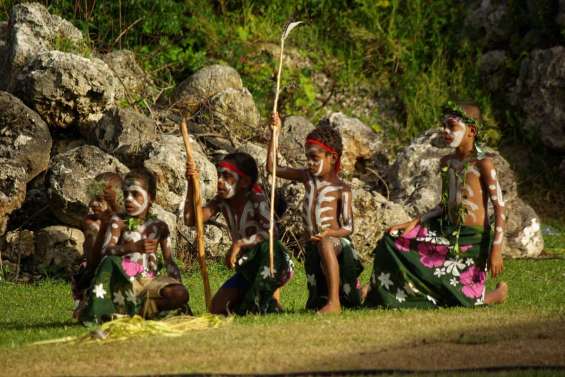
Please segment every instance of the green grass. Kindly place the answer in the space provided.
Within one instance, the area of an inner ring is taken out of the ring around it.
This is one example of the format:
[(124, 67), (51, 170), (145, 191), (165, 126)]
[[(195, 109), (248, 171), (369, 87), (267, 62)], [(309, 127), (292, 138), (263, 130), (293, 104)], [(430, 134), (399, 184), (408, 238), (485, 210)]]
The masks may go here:
[[(88, 330), (70, 320), (72, 305), (67, 282), (47, 281), (31, 285), (4, 283), (0, 284), (0, 362), (18, 359), (34, 367), (29, 369), (13, 364), (0, 375), (32, 375), (39, 373), (46, 375), (86, 375), (167, 373), (208, 372), (274, 372), (334, 369), (350, 370), (375, 368), (426, 369), (474, 367), (485, 367), (497, 365), (542, 365), (565, 364), (565, 258), (538, 260), (507, 260), (503, 278), (510, 286), (509, 300), (503, 305), (474, 309), (456, 308), (432, 310), (346, 310), (339, 316), (320, 316), (303, 310), (306, 296), (304, 271), (299, 267), (295, 277), (283, 290), (282, 300), (288, 312), (278, 315), (236, 317), (232, 324), (218, 329), (198, 331), (176, 338), (152, 337), (107, 344), (55, 345), (30, 345), (37, 341), (85, 334)], [(203, 290), (198, 270), (194, 268), (184, 277), (191, 294), (191, 306), (196, 313), (203, 313)], [(209, 266), (213, 291), (231, 274), (218, 263)], [(556, 371), (522, 371), (495, 375), (550, 376)], [(90, 355), (107, 358), (112, 368), (87, 363)], [(156, 357), (161, 364), (154, 365), (144, 361), (133, 366), (125, 355), (139, 359)], [(468, 349), (469, 357), (454, 356), (444, 360), (436, 356), (452, 351), (463, 356)], [(365, 268), (362, 281), (367, 280), (371, 268)], [(170, 350), (157, 356), (154, 352), (157, 348)], [(497, 282), (490, 280), (487, 287), (492, 288)], [(479, 377), (484, 373), (464, 374)], [(168, 356), (176, 362), (167, 364)]]

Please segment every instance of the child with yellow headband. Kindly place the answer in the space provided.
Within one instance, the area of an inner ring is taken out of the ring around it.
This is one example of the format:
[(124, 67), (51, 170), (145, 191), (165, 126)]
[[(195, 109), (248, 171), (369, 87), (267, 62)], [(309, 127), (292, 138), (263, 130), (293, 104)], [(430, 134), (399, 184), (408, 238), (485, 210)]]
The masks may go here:
[[(350, 187), (339, 178), (340, 159), (343, 147), (341, 137), (338, 131), (324, 124), (314, 130), (306, 137), (305, 150), (307, 161), (307, 168), (294, 168), (278, 166), (276, 172), (278, 177), (303, 183), (306, 190), (303, 208), (307, 237), (305, 241), (305, 268), (307, 273), (309, 296), (306, 307), (322, 313), (340, 312), (342, 305), (352, 307), (360, 305), (361, 301), (358, 278), (363, 268), (349, 238), (353, 231), (352, 194)], [(272, 174), (273, 147), (271, 139), (266, 169)], [(278, 114), (274, 114), (272, 124), (273, 133), (279, 131), (281, 122)]]

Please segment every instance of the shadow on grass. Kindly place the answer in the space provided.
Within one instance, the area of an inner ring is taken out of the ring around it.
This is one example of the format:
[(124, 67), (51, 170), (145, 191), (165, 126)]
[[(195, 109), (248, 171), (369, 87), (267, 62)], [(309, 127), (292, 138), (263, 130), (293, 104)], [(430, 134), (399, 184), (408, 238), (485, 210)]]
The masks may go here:
[(33, 323), (33, 324), (18, 322), (4, 323), (0, 323), (0, 330), (15, 330), (38, 329), (63, 329), (71, 327), (83, 327), (81, 324), (71, 320), (66, 321), (56, 321), (41, 323)]

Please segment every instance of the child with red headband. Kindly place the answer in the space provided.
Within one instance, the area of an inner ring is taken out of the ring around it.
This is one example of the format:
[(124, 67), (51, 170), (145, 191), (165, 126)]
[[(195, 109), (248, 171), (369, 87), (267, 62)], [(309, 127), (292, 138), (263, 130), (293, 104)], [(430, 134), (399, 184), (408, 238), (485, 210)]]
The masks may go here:
[[(269, 208), (264, 192), (256, 182), (258, 177), (258, 169), (255, 160), (247, 153), (237, 152), (226, 155), (217, 165), (218, 174), (217, 195), (203, 207), (203, 221), (207, 221), (221, 212), (227, 221), (231, 238), (233, 243), (226, 257), (227, 267), (236, 269), (236, 274), (226, 281), (214, 296), (211, 303), (210, 312), (216, 314), (234, 314), (278, 312), (281, 308), (278, 299), (274, 297), (275, 291), (287, 282), (293, 275), (292, 263), (282, 243), (275, 241), (274, 263), (275, 273), (271, 275), (269, 267)], [(186, 224), (190, 226), (194, 225), (193, 189), (190, 177), (198, 174), (193, 164), (187, 163), (186, 175), (189, 182), (184, 214)]]
[[(299, 169), (278, 166), (276, 172), (278, 177), (304, 183), (306, 191), (303, 208), (307, 235), (305, 246), (305, 265), (308, 281), (309, 296), (306, 307), (317, 310), (321, 313), (339, 312), (342, 305), (352, 307), (361, 305), (360, 287), (358, 278), (363, 268), (349, 238), (353, 231), (352, 194), (350, 187), (339, 178), (340, 159), (343, 147), (339, 132), (327, 125), (321, 125), (312, 131), (306, 138), (305, 149), (308, 167)], [(273, 132), (280, 132), (280, 118), (274, 113), (272, 126)], [(268, 151), (267, 170), (272, 174), (272, 139)]]

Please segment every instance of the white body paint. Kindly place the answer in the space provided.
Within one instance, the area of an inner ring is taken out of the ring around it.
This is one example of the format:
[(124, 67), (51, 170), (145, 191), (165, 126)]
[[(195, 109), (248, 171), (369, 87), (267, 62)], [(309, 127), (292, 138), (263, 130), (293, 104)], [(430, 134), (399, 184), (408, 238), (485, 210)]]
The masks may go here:
[[(142, 187), (134, 184), (135, 185), (130, 185), (126, 187), (127, 195), (125, 199), (125, 205), (129, 204), (135, 208), (133, 212), (129, 215), (137, 216), (144, 212), (147, 208), (149, 203), (148, 200), (148, 194), (146, 190)], [(142, 197), (142, 201), (138, 202), (132, 195), (133, 192), (137, 192), (141, 193)]]

